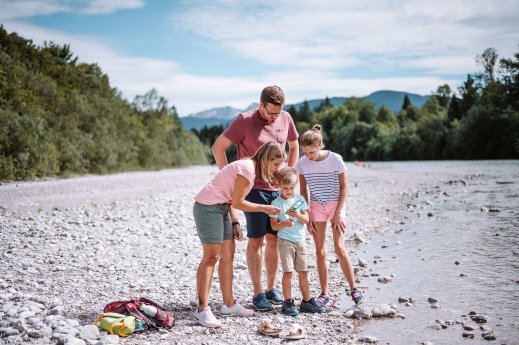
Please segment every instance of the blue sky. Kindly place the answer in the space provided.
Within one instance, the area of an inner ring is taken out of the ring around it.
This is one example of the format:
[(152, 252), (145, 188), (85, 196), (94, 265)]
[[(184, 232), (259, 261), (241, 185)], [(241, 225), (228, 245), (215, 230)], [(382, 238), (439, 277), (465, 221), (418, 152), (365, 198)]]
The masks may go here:
[(81, 62), (98, 63), (116, 88), (129, 100), (154, 88), (176, 108), (181, 116), (210, 108), (228, 105), (243, 109), (253, 102), (258, 102), (261, 89), (266, 85), (277, 84), (284, 89), (288, 104), (310, 99), (338, 96), (365, 96), (374, 91), (390, 89), (427, 95), (446, 83), (456, 90), (469, 74), (480, 70), (474, 58), (488, 47), (496, 48), (500, 56), (510, 57), (519, 50), (519, 0), (376, 0), (289, 0), (285, 1), (195, 0), (0, 0), (0, 21), (8, 32), (15, 32), (39, 45), (46, 41), (69, 45)]

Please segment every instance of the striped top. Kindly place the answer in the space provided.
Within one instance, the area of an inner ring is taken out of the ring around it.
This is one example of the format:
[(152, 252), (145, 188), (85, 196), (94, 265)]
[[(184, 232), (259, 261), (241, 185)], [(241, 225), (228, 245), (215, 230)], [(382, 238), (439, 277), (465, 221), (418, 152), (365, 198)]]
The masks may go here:
[(310, 201), (316, 201), (323, 205), (328, 203), (337, 202), (339, 198), (340, 191), (339, 174), (346, 172), (346, 167), (340, 155), (330, 151), (328, 157), (321, 161), (311, 161), (304, 156), (299, 159), (296, 166), (298, 173), (303, 175), (308, 185), (310, 192)]

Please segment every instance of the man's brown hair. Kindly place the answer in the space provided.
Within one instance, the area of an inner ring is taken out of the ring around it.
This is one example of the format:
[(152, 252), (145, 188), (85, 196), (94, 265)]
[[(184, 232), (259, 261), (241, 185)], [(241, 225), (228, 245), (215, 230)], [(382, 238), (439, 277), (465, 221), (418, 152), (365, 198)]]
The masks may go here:
[(285, 101), (285, 98), (283, 90), (278, 86), (276, 85), (270, 85), (272, 86), (268, 86), (263, 89), (261, 94), (260, 101), (265, 105), (268, 103), (275, 105), (284, 105)]

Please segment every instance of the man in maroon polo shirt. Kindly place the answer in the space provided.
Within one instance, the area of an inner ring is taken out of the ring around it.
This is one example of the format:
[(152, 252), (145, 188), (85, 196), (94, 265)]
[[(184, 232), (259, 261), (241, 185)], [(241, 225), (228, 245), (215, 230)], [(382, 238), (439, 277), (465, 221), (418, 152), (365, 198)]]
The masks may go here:
[[(261, 94), (259, 107), (248, 112), (239, 114), (217, 139), (212, 147), (212, 151), (218, 168), (222, 169), (228, 162), (225, 151), (231, 144), (237, 145), (238, 159), (251, 157), (262, 144), (272, 141), (279, 143), (284, 149), (288, 141), (288, 165), (294, 167), (299, 157), (298, 134), (292, 118), (289, 113), (283, 110), (285, 99), (283, 91), (279, 86), (266, 86)], [(283, 298), (276, 286), (276, 278), (279, 261), (279, 256), (277, 246), (277, 233), (271, 228), (268, 214), (258, 212), (245, 212), (247, 223), (247, 233), (248, 241), (246, 253), (248, 268), (254, 291), (253, 304), (256, 309), (261, 311), (273, 309), (272, 304), (279, 304), (283, 303)], [(279, 194), (278, 187), (256, 178), (253, 188), (245, 199), (255, 203), (270, 204)], [(267, 290), (263, 290), (261, 278), (262, 264), (262, 246), (265, 238), (266, 242), (265, 251), (265, 264), (267, 279)], [(230, 215), (234, 226), (240, 226), (235, 212), (231, 209)]]

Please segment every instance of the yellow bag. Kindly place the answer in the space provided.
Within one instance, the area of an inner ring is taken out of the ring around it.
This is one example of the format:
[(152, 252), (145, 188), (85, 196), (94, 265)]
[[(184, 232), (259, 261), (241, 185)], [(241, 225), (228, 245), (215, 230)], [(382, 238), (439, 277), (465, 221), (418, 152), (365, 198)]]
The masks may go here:
[(103, 313), (98, 316), (94, 323), (95, 326), (99, 321), (99, 327), (103, 330), (115, 335), (122, 336), (127, 336), (132, 334), (135, 330), (135, 317), (127, 315), (109, 312), (110, 313)]

